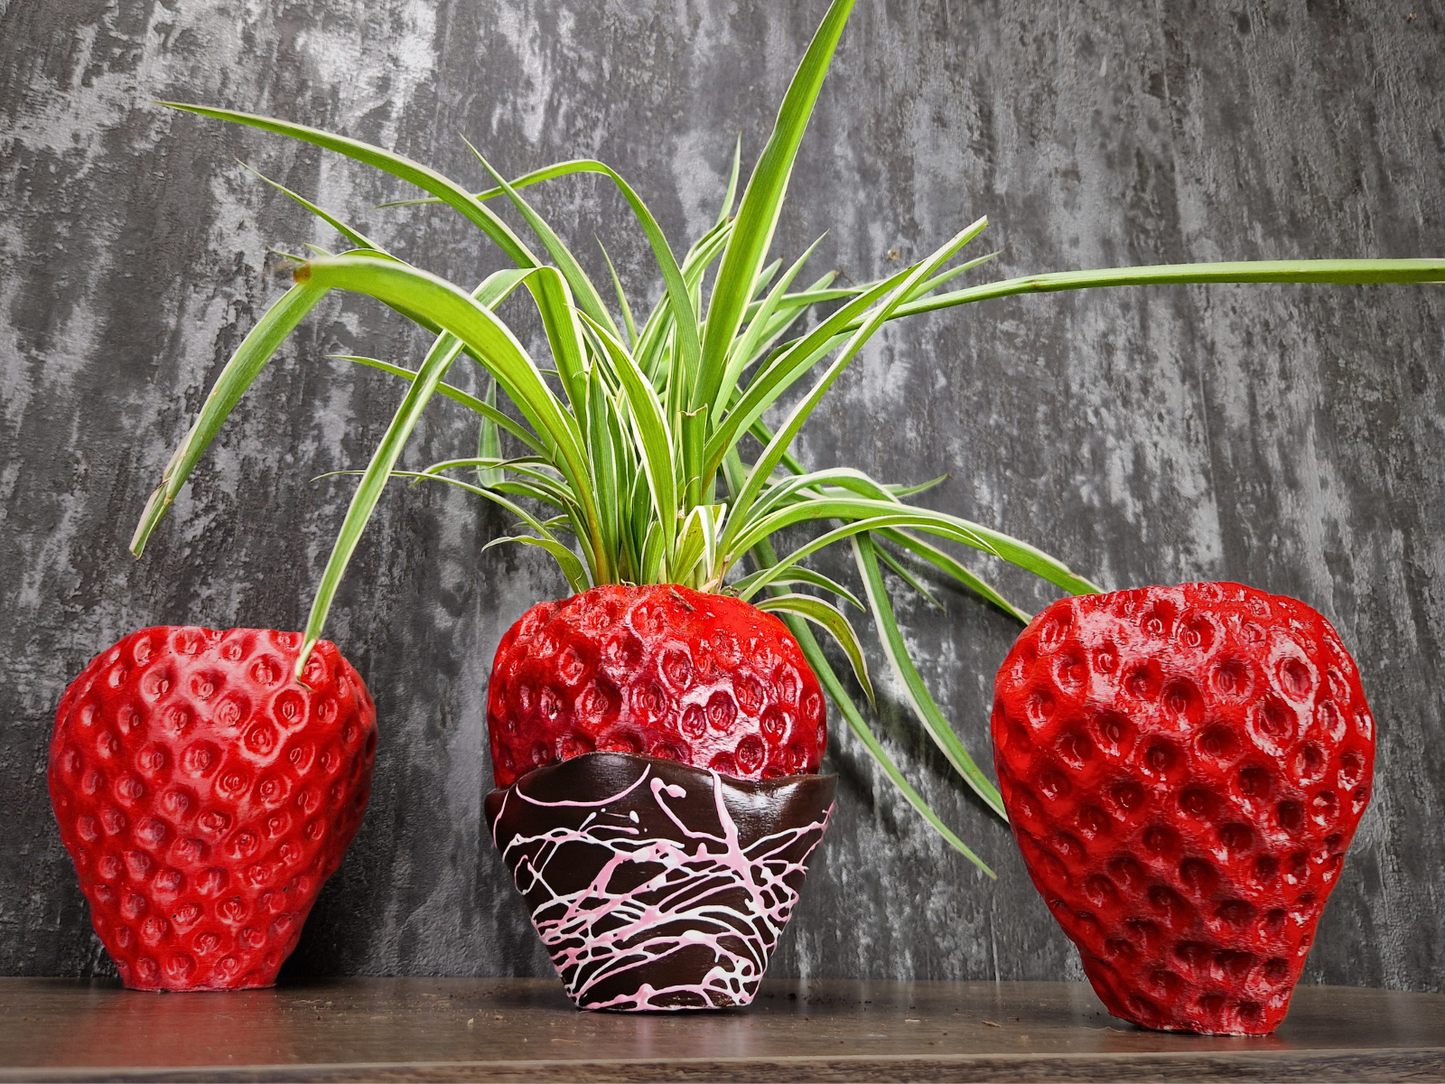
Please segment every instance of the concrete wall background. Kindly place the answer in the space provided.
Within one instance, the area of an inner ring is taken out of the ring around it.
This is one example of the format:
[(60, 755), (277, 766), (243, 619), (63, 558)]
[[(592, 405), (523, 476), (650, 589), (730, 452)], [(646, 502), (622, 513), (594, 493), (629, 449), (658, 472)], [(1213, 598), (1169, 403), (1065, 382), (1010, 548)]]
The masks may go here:
[[(750, 165), (824, 4), (701, 0), (294, 0), (72, 0), (64, 5), (0, 1), (0, 736), (0, 974), (109, 973), (48, 810), (43, 756), (59, 691), (93, 654), (132, 628), (162, 622), (300, 627), (350, 488), (312, 476), (361, 463), (399, 398), (387, 376), (325, 360), (327, 352), (415, 358), (424, 340), (356, 298), (331, 298), (259, 380), (138, 564), (124, 549), (146, 496), (228, 354), (281, 288), (268, 272), (268, 248), (335, 243), (335, 236), (244, 171), (238, 157), (376, 233), (407, 258), (465, 282), (501, 264), (452, 213), (372, 209), (410, 190), (309, 148), (164, 110), (152, 100), (174, 98), (276, 114), (384, 144), (477, 183), (461, 134), (510, 174), (575, 155), (609, 160), (648, 198), (675, 245), (711, 223), (738, 132)], [(1033, 541), (1109, 587), (1203, 578), (1237, 579), (1302, 598), (1329, 615), (1357, 655), (1381, 728), (1376, 794), (1324, 920), (1305, 980), (1442, 990), (1445, 860), (1441, 642), (1445, 634), (1445, 300), (1438, 287), (1214, 287), (1002, 300), (893, 327), (852, 367), (803, 437), (803, 458), (818, 465), (846, 461), (899, 481), (952, 472), (933, 503)], [(816, 263), (864, 280), (925, 252), (979, 213), (989, 213), (998, 276), (1119, 263), (1245, 258), (1439, 255), (1445, 246), (1445, 14), (1438, 3), (1093, 0), (1047, 3), (859, 0), (807, 137), (775, 251), (792, 255), (827, 229)], [(550, 970), (489, 844), (479, 838), (486, 675), (498, 637), (533, 600), (563, 593), (562, 580), (530, 553), (480, 549), (506, 522), (463, 496), (435, 489), (389, 493), (364, 542), (328, 629), (376, 693), (383, 732), (373, 803), (344, 867), (327, 887), (289, 968), (294, 973), (546, 974)], [(992, 885), (929, 833), (846, 736), (835, 737), (829, 763), (842, 777), (839, 818), (773, 966), (779, 975), (1045, 978), (1082, 974), (1019, 864), (1006, 830), (966, 796), (897, 710), (884, 711), (890, 748), (948, 821), (1000, 870)], [(946, 612), (901, 610), (929, 681), (970, 747), (984, 759), (992, 676), (1018, 626), (955, 592)], [(590, 234), (603, 237), (629, 289), (649, 290), (649, 256), (618, 198), (583, 179), (533, 190), (544, 213), (599, 272)], [(461, 412), (435, 406), (406, 462), (441, 458), (475, 438)], [(997, 578), (1034, 609), (1051, 595), (1006, 569)]]

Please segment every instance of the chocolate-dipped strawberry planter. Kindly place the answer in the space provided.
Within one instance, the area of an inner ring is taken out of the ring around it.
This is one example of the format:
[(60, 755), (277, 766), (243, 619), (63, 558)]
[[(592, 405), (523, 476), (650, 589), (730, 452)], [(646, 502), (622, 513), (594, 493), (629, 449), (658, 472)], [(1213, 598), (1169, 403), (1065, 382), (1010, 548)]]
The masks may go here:
[(488, 717), (496, 789), (484, 803), (488, 825), (569, 994), (581, 1008), (627, 1010), (719, 1008), (749, 1004), (801, 890), (808, 858), (827, 830), (836, 778), (816, 774), (827, 740), (822, 692), (796, 641), (778, 618), (728, 596), (698, 592), (679, 585), (600, 586), (563, 601), (537, 604), (500, 641), (489, 684)]

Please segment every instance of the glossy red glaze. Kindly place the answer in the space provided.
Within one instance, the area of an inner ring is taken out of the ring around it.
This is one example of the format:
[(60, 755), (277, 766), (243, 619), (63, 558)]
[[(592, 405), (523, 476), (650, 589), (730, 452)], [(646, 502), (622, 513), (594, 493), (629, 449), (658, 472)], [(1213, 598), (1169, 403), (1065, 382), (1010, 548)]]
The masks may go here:
[(505, 788), (533, 769), (593, 751), (611, 751), (654, 756), (740, 778), (756, 779), (817, 772), (827, 742), (822, 689), (783, 622), (736, 598), (670, 585), (625, 586), (605, 585), (564, 600), (535, 605), (502, 637), (489, 681), (488, 716), (495, 784)]
[(1111, 1013), (1149, 1028), (1210, 1033), (1264, 1034), (1284, 1018), (1324, 905), (1370, 794), (1376, 730), (1354, 664), (1329, 622), (1305, 604), (1232, 583), (1204, 583), (1062, 599), (1038, 615), (1014, 644), (997, 676), (992, 732), (1001, 792), (1033, 881), (1080, 952), (1086, 974)]
[(303, 638), (270, 630), (155, 627), (133, 633), (92, 660), (61, 697), (50, 748), (49, 786), (62, 840), (71, 854), (98, 933), (127, 987), (152, 990), (230, 989), (269, 986), (294, 946), (320, 887), (337, 867), (360, 822), (370, 790), (377, 732), (374, 705), (360, 677), (330, 642), (321, 641), (306, 664), (304, 687), (291, 676)]

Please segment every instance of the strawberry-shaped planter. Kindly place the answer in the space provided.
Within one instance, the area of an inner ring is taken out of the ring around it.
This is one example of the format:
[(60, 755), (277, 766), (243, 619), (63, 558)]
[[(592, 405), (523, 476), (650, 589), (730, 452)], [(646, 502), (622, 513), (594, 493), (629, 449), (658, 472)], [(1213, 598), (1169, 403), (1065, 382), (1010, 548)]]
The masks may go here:
[(1327, 897), (1337, 882), (1344, 855), (1370, 796), (1375, 728), (1354, 663), (1327, 620), (1303, 603), (1232, 583), (1202, 583), (1066, 598), (1039, 614), (1014, 644), (998, 674), (991, 729), (1001, 790), (1033, 881), (1080, 952), (1086, 974), (1112, 1014), (1148, 1027), (1209, 1033), (1268, 1034), (1283, 1020)]
[(50, 748), (49, 786), (60, 831), (90, 905), (92, 922), (127, 987), (151, 990), (231, 989), (272, 985), (282, 962), (294, 948), (317, 893), (338, 865), (361, 820), (370, 790), (376, 737), (375, 708), (361, 678), (330, 642), (318, 642), (305, 665), (302, 684), (292, 677), (303, 637), (269, 630), (156, 627), (134, 632), (93, 659), (62, 695)]
[(822, 838), (832, 806), (836, 777), (815, 775), (827, 738), (822, 692), (796, 641), (778, 618), (731, 597), (666, 585), (600, 586), (559, 602), (538, 603), (513, 625), (499, 645), (489, 685), (488, 719), (497, 789), (485, 801), (492, 832), (570, 995), (582, 1007), (631, 1010), (716, 1008), (749, 1004), (804, 880), (807, 858)]
[(802, 886), (808, 858), (823, 836), (832, 810), (836, 776), (808, 775), (756, 781), (731, 778), (668, 760), (617, 753), (593, 753), (537, 770), (487, 796), (485, 808), (490, 829), (569, 995), (580, 1008), (636, 1011), (723, 1008), (750, 1004)]

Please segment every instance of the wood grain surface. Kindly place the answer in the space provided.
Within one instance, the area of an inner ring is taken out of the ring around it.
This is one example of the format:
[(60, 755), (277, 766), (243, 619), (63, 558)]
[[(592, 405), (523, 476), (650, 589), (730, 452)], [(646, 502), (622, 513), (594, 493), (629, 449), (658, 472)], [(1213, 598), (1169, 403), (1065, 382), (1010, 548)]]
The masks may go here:
[[(125, 548), (145, 500), (227, 356), (280, 291), (273, 252), (338, 238), (244, 170), (238, 158), (331, 208), (421, 266), (473, 283), (501, 260), (451, 213), (375, 208), (413, 191), (316, 151), (158, 107), (171, 98), (276, 114), (376, 142), (483, 185), (463, 135), (509, 176), (563, 158), (600, 156), (630, 179), (678, 246), (712, 222), (739, 134), (750, 167), (826, 0), (18, 0), (0, 6), (0, 975), (110, 975), (51, 819), (43, 762), (59, 692), (93, 655), (131, 629), (157, 623), (299, 627), (354, 483), (318, 475), (363, 464), (401, 397), (390, 377), (327, 358), (360, 353), (412, 365), (425, 341), (380, 308), (338, 295), (306, 323), (238, 409), (138, 563)], [(1445, 294), (1437, 287), (1160, 288), (999, 300), (890, 329), (857, 359), (804, 432), (799, 455), (814, 468), (849, 462), (891, 481), (949, 476), (926, 500), (1038, 544), (1107, 587), (1224, 577), (1302, 598), (1332, 619), (1359, 661), (1381, 736), (1376, 791), (1317, 938), (1305, 981), (1433, 991), (1445, 988), (1445, 655)], [(998, 259), (970, 279), (1129, 262), (1445, 254), (1445, 10), (1439, 0), (908, 0), (858, 0), (802, 150), (774, 253), (790, 259), (823, 233), (816, 264), (862, 282), (918, 257), (983, 212)], [(291, 974), (549, 975), (550, 966), (481, 824), (486, 678), (499, 636), (532, 603), (565, 590), (541, 555), (483, 547), (509, 520), (457, 492), (397, 486), (362, 540), (328, 630), (376, 693), (381, 732), (375, 791), (358, 839), (309, 920)], [(1044, 980), (1080, 977), (1076, 957), (1027, 879), (1007, 829), (971, 798), (903, 709), (880, 661), (883, 741), (934, 806), (1000, 873), (992, 883), (946, 847), (899, 798), (838, 720), (825, 768), (840, 775), (838, 813), (772, 967), (779, 977)], [(925, 678), (968, 746), (984, 763), (993, 674), (1020, 626), (963, 593), (943, 591), (946, 613), (909, 601), (899, 611)], [(606, 185), (581, 178), (529, 190), (592, 274), (607, 278), (594, 233), (639, 297), (654, 280), (646, 243)], [(406, 467), (466, 453), (477, 437), (463, 411), (439, 401), (420, 425)], [(975, 562), (1030, 611), (1051, 597), (1036, 582)], [(824, 569), (855, 583), (846, 553)]]
[(1143, 1031), (1109, 1018), (1086, 985), (1063, 983), (769, 981), (751, 1009), (701, 1013), (621, 1014), (577, 1012), (554, 980), (354, 979), (292, 981), (277, 989), (223, 994), (160, 995), (129, 992), (104, 982), (0, 978), (0, 1080), (186, 1079), (191, 1080), (739, 1080), (1438, 1079), (1445, 1070), (1445, 996), (1343, 988), (1302, 988), (1282, 1029), (1265, 1038), (1191, 1036)]

